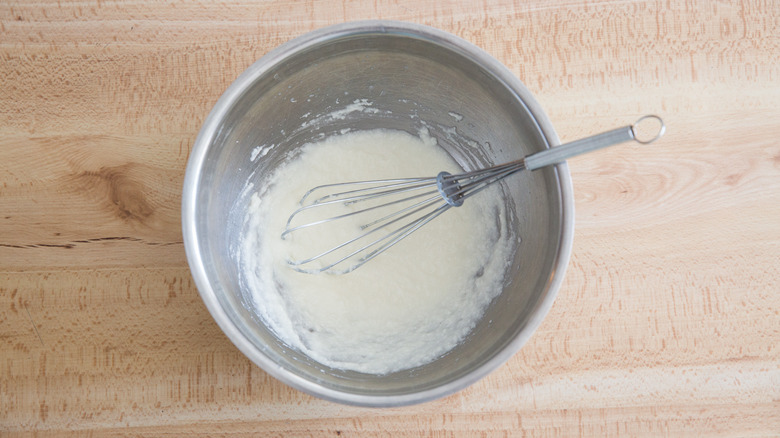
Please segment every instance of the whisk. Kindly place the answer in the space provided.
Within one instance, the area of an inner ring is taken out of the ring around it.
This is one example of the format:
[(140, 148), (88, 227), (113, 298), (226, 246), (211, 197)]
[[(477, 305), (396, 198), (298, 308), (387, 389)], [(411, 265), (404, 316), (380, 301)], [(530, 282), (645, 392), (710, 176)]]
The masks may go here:
[[(665, 126), (661, 118), (654, 115), (645, 115), (632, 124), (529, 155), (518, 160), (487, 168), (454, 175), (444, 171), (433, 177), (387, 179), (326, 184), (309, 189), (300, 200), (300, 207), (290, 215), (281, 239), (307, 238), (299, 234), (311, 232), (332, 235), (341, 240), (324, 248), (313, 248), (313, 254), (287, 262), (293, 269), (306, 273), (346, 274), (362, 266), (453, 207), (461, 206), (465, 200), (504, 178), (523, 170), (533, 170), (560, 163), (571, 157), (632, 140), (642, 144), (652, 143), (664, 134)], [(655, 135), (647, 138), (638, 133), (638, 125), (648, 120), (655, 120)]]

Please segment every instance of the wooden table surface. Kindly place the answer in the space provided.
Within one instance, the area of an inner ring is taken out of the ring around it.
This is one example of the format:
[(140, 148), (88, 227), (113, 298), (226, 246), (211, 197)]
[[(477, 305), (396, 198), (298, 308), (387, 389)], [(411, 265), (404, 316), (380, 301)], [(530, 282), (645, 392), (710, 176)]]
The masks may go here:
[[(619, 435), (780, 436), (780, 2), (638, 1), (353, 1), (345, 0), (189, 2), (2, 0), (0, 12), (0, 435), (68, 436), (72, 435), (431, 436), (469, 435), (592, 436)], [(417, 406), (393, 409), (364, 409), (324, 402), (289, 388), (250, 363), (224, 336), (202, 304), (187, 267), (180, 228), (180, 194), (188, 154), (205, 116), (228, 85), (255, 60), (288, 39), (329, 24), (367, 18), (397, 19), (432, 25), (476, 43), (509, 67), (536, 95), (564, 142), (629, 122), (641, 114), (658, 113), (668, 122), (667, 136), (653, 146), (617, 148), (570, 160), (576, 200), (576, 237), (566, 280), (552, 309), (529, 343), (503, 367), (457, 395)]]

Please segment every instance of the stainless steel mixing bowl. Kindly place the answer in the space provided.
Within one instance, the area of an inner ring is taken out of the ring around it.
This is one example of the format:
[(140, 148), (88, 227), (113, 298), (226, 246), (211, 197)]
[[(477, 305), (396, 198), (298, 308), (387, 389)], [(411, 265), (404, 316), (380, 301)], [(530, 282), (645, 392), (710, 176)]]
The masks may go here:
[[(242, 278), (237, 257), (237, 243), (241, 236), (248, 183), (257, 190), (276, 166), (293, 156), (300, 145), (346, 129), (392, 128), (416, 134), (423, 126), (466, 170), (509, 161), (559, 143), (556, 134), (532, 95), (506, 67), (472, 44), (447, 33), (416, 24), (373, 20), (333, 26), (299, 37), (268, 53), (244, 72), (224, 93), (206, 120), (191, 152), (184, 182), (182, 213), (184, 242), (192, 274), (208, 310), (228, 337), (248, 358), (285, 384), (326, 399), (363, 406), (395, 406), (417, 403), (448, 395), (468, 386), (504, 363), (526, 342), (551, 307), (570, 257), (573, 231), (573, 202), (570, 178), (566, 164), (514, 176), (501, 185), (510, 223), (518, 241), (502, 293), (492, 302), (484, 317), (459, 346), (430, 364), (386, 375), (371, 375), (326, 367), (284, 344), (260, 320)], [(356, 100), (371, 110), (347, 111)]]

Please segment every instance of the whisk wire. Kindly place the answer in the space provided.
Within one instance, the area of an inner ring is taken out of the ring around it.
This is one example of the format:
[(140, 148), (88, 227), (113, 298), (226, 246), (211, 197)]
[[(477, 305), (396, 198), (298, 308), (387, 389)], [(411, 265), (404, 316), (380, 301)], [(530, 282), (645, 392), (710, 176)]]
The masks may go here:
[(442, 200), (438, 195), (419, 204), (418, 208), (385, 224), (370, 230), (354, 238), (327, 250), (313, 257), (299, 261), (288, 261), (299, 272), (311, 273), (325, 272), (378, 244), (395, 236), (391, 241), (387, 242), (372, 250), (362, 257), (358, 258), (355, 263), (346, 269), (333, 272), (338, 274), (350, 272), (388, 249), (410, 234), (429, 222), (449, 208), (450, 204), (444, 203), (434, 210), (414, 220), (351, 252), (326, 266), (315, 269), (307, 269), (298, 267), (318, 260), (374, 233), (428, 208), (437, 202)]
[(423, 178), (408, 178), (384, 180), (356, 181), (358, 182), (329, 184), (317, 186), (308, 191), (302, 198), (300, 202), (303, 206), (307, 198), (316, 191), (333, 187), (352, 185), (371, 185), (369, 187), (328, 194), (309, 203), (309, 205), (317, 205), (322, 204), (329, 199), (335, 202), (351, 200), (362, 198), (359, 194), (379, 190), (376, 194), (388, 194), (397, 193), (401, 191), (409, 191), (421, 188), (429, 187), (429, 183), (436, 180), (434, 178), (427, 177)]
[[(435, 194), (435, 196), (428, 198), (418, 203), (404, 208), (361, 226), (361, 229), (367, 229), (375, 225), (385, 221), (393, 217), (411, 210), (417, 208), (417, 209), (408, 214), (413, 214), (417, 212), (422, 208), (428, 207), (442, 198), (438, 195), (438, 191), (425, 192), (425, 195)], [(409, 216), (407, 214), (401, 217), (404, 218)], [(408, 201), (413, 198), (407, 198)], [(388, 205), (389, 204), (385, 204), (381, 207)], [(388, 225), (392, 223), (391, 221)]]
[[(306, 228), (346, 218), (374, 210), (406, 202), (429, 195), (438, 193), (434, 190), (391, 201), (387, 203), (373, 206), (365, 208), (320, 220), (307, 223), (294, 227), (290, 227), (294, 219), (298, 214), (316, 207), (335, 204), (343, 204), (348, 205), (355, 202), (352, 198), (348, 198), (336, 200), (332, 200), (304, 206), (296, 210), (288, 219), (285, 230), (282, 234), (282, 240), (292, 232)], [(363, 225), (361, 229), (368, 227), (370, 225)], [(412, 206), (400, 211), (402, 212), (409, 208), (414, 208)], [(429, 198), (433, 200), (438, 198)], [(390, 216), (396, 215), (392, 213)]]
[(444, 203), (435, 210), (419, 218), (415, 221), (400, 228), (393, 233), (392, 234), (403, 231), (403, 234), (399, 235), (391, 241), (374, 250), (367, 255), (359, 259), (359, 262), (355, 265), (351, 266), (347, 272), (356, 269), (396, 244), (434, 219), (443, 213), (451, 207), (448, 203)]

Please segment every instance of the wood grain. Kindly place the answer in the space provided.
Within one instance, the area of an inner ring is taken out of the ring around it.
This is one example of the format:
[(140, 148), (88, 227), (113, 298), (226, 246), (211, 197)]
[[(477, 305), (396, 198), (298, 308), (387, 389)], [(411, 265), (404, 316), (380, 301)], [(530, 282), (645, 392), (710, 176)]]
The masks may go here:
[[(0, 435), (7, 436), (490, 436), (513, 435), (548, 436), (780, 436), (780, 104), (780, 3), (769, 1), (501, 1), (470, 2), (396, 1), (144, 2), (138, 1), (42, 2), (0, 2)], [(202, 304), (187, 268), (179, 222), (180, 191), (188, 154), (202, 122), (224, 89), (251, 63), (287, 39), (329, 24), (367, 18), (398, 19), (432, 25), (460, 36), (484, 48), (518, 75), (537, 97), (565, 141), (624, 124), (645, 113), (659, 113), (669, 125), (666, 137), (653, 146), (616, 148), (570, 160), (577, 214), (573, 257), (557, 302), (531, 341), (503, 367), (471, 387), (448, 398), (412, 407), (376, 410), (335, 405), (292, 390), (250, 363), (223, 335)]]

